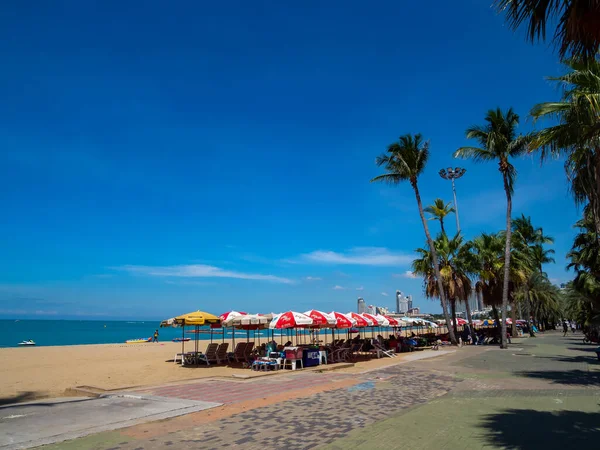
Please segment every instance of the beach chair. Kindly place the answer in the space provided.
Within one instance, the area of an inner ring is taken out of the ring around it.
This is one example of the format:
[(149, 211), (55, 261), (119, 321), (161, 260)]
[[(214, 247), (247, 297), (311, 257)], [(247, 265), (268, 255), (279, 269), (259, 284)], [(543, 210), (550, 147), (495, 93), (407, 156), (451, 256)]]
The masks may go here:
[(223, 343), (218, 346), (218, 348), (216, 354), (217, 363), (219, 364), (224, 363), (228, 361), (227, 352), (229, 344), (230, 343)]
[(244, 356), (245, 350), (247, 343), (245, 342), (238, 342), (234, 350), (233, 354), (230, 355), (230, 360), (234, 360), (236, 362), (240, 362), (244, 360)]
[(212, 343), (208, 345), (205, 353), (197, 356), (197, 363), (204, 362), (209, 366), (211, 362), (218, 362), (217, 357), (217, 350), (220, 344)]
[(254, 348), (255, 343), (253, 342), (248, 342), (245, 349), (244, 354), (244, 360), (247, 362), (249, 362), (250, 356), (251, 358), (252, 351)]
[(397, 356), (393, 351), (389, 350), (387, 350), (383, 347), (381, 345), (377, 340), (372, 340), (373, 344), (374, 350), (372, 351), (376, 353), (378, 358), (381, 358), (382, 355), (392, 358), (398, 357)]

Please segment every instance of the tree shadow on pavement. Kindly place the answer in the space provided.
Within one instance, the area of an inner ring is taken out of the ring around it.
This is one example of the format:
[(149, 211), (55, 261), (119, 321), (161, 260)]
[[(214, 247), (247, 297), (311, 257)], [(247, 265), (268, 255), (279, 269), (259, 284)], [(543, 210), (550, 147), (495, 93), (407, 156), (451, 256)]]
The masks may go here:
[(579, 348), (571, 347), (567, 347), (567, 350), (577, 351), (586, 352), (591, 352), (595, 353), (597, 346), (586, 346), (588, 347)]
[(488, 415), (483, 418), (482, 426), (485, 430), (484, 437), (492, 446), (515, 450), (560, 449), (562, 450), (576, 448), (576, 445), (587, 444), (586, 446), (596, 447), (600, 437), (600, 413), (590, 413), (575, 411), (564, 411), (550, 412), (531, 410), (508, 409), (501, 413)]
[(541, 370), (539, 371), (525, 371), (517, 372), (516, 375), (529, 378), (536, 378), (546, 380), (558, 384), (572, 385), (589, 386), (600, 386), (600, 373), (579, 370), (565, 371), (545, 371)]

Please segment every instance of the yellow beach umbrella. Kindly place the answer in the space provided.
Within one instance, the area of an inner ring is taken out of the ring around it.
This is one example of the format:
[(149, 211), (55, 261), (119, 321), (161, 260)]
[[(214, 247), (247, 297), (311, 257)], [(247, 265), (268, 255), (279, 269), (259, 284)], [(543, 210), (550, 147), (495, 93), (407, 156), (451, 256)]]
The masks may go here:
[(174, 322), (180, 325), (187, 326), (200, 326), (208, 324), (220, 324), (222, 319), (212, 314), (198, 310), (196, 311), (181, 315), (174, 318)]

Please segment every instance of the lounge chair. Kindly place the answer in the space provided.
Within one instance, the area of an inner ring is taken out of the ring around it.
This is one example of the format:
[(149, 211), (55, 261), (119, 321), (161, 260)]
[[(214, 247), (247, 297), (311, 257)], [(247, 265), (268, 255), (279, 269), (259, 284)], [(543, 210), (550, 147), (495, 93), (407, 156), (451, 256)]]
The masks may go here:
[(205, 353), (203, 354), (199, 354), (197, 357), (197, 362), (204, 362), (208, 365), (210, 365), (210, 362), (218, 362), (217, 355), (217, 350), (220, 344), (212, 343), (210, 344), (209, 344)]
[(248, 362), (251, 356), (252, 351), (254, 348), (255, 343), (254, 342), (250, 342), (248, 343), (247, 344), (244, 353), (244, 359), (247, 363)]
[(229, 343), (223, 343), (219, 345), (219, 346), (216, 353), (217, 363), (219, 364), (224, 363), (228, 361), (227, 354)]
[(389, 350), (387, 350), (383, 347), (381, 345), (378, 341), (374, 340), (372, 342), (374, 347), (373, 352), (376, 353), (378, 358), (381, 358), (381, 355), (384, 355), (388, 357), (393, 358), (397, 357), (397, 356), (393, 351)]
[(232, 356), (232, 359), (236, 361), (236, 362), (240, 362), (245, 361), (245, 351), (247, 344), (246, 342), (240, 342), (238, 343), (237, 343)]

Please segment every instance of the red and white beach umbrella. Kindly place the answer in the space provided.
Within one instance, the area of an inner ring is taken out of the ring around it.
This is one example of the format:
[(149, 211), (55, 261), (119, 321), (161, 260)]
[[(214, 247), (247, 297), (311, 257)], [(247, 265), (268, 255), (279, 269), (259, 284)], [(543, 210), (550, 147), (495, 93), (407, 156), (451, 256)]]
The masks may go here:
[(313, 321), (311, 327), (318, 328), (322, 328), (335, 327), (336, 323), (335, 319), (326, 313), (316, 310), (305, 311), (304, 314), (310, 317)]
[(391, 326), (390, 322), (385, 316), (378, 314), (374, 317), (376, 317), (379, 323), (379, 326), (387, 327)]
[(269, 325), (269, 329), (276, 329), (299, 328), (306, 327), (312, 325), (314, 321), (311, 317), (301, 313), (292, 311), (288, 311), (277, 316), (273, 318), (273, 319)]
[(399, 321), (391, 317), (387, 316), (383, 316), (384, 318), (388, 320), (389, 326), (396, 327), (401, 325)]
[(244, 312), (233, 311), (229, 311), (220, 315), (219, 317), (221, 320), (222, 326), (227, 327), (231, 326), (231, 323), (234, 319), (243, 317), (244, 316), (248, 314)]
[(366, 313), (362, 313), (364, 314), (361, 314), (363, 318), (365, 318), (369, 324), (369, 326), (379, 326), (379, 321), (376, 317), (376, 316)]
[(465, 319), (460, 318), (456, 318), (456, 321), (458, 326), (462, 326), (468, 323), (467, 322)]
[(354, 321), (349, 318), (345, 315), (341, 313), (333, 311), (329, 314), (329, 315), (335, 319), (335, 328), (342, 329), (350, 328), (354, 325)]
[(351, 312), (350, 312), (345, 315), (355, 321), (354, 326), (358, 328), (370, 326), (366, 319), (361, 315), (357, 313)]

